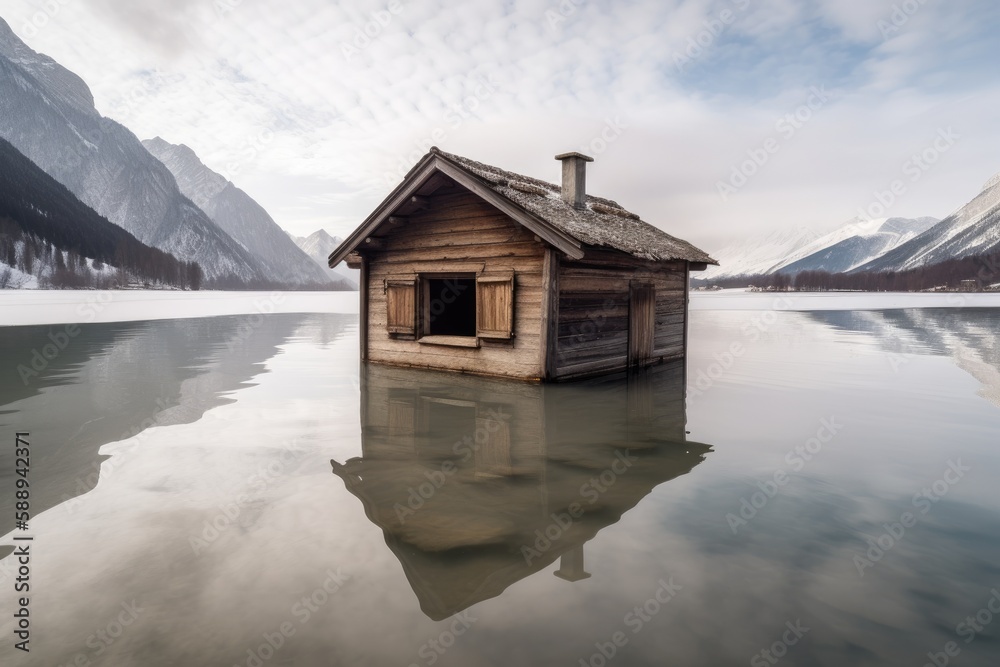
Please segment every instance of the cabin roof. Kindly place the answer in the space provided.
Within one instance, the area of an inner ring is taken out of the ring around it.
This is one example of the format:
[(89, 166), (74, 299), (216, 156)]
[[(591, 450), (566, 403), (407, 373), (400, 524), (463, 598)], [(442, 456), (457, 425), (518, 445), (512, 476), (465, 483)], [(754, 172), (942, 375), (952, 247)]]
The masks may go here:
[(537, 179), (507, 171), (432, 147), (429, 152), (407, 173), (402, 182), (353, 234), (349, 236), (329, 257), (330, 267), (339, 263), (392, 214), (406, 198), (402, 196), (417, 191), (417, 186), (436, 172), (442, 172), (507, 213), (516, 220), (562, 251), (577, 258), (581, 256), (580, 245), (610, 248), (651, 262), (680, 260), (697, 263), (718, 264), (709, 255), (684, 240), (674, 237), (644, 221), (636, 214), (629, 212), (613, 200), (587, 195), (584, 209), (577, 209), (562, 199), (560, 186)]

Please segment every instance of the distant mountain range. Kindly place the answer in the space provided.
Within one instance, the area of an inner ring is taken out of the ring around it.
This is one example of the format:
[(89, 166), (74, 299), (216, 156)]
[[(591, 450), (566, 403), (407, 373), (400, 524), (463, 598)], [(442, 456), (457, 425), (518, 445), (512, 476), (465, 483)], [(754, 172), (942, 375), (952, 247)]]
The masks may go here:
[[(47, 56), (34, 52), (15, 35), (7, 23), (0, 19), (0, 135), (97, 213), (130, 233), (143, 243), (174, 255), (178, 260), (197, 263), (202, 268), (207, 286), (220, 288), (275, 287), (345, 289), (348, 285), (335, 283), (326, 272), (320, 271), (285, 235), (266, 212), (244, 192), (204, 166), (189, 149), (153, 139), (145, 147), (130, 130), (98, 113), (90, 90), (82, 79)], [(154, 152), (171, 164), (166, 166)]]
[(714, 253), (721, 266), (711, 268), (695, 278), (708, 282), (741, 276), (794, 275), (804, 271), (821, 271), (833, 274), (866, 272), (905, 271), (946, 261), (983, 255), (1000, 250), (1000, 175), (990, 180), (973, 200), (943, 220), (930, 217), (869, 220), (856, 219), (829, 233), (820, 235), (803, 228), (782, 231), (734, 242)]
[(781, 265), (785, 258), (791, 256), (802, 248), (814, 242), (821, 235), (811, 230), (801, 227), (791, 229), (781, 230), (767, 234), (734, 241), (720, 249), (711, 252), (711, 256), (719, 262), (719, 266), (711, 266), (705, 271), (694, 277), (707, 280), (738, 276), (768, 274)]
[(306, 237), (300, 237), (287, 233), (294, 243), (319, 266), (327, 272), (347, 282), (351, 289), (358, 289), (359, 279), (357, 270), (350, 269), (343, 263), (331, 270), (328, 265), (328, 259), (333, 250), (343, 242), (342, 238), (329, 235), (325, 230), (320, 229)]
[(775, 270), (784, 273), (793, 274), (805, 270), (816, 270), (837, 273), (847, 272), (859, 267), (913, 239), (940, 221), (936, 218), (923, 217), (914, 219), (892, 218), (867, 221), (856, 220), (816, 240), (786, 257)]
[(80, 78), (51, 59), (28, 48), (0, 18), (0, 135), (99, 214), (133, 234), (140, 241), (201, 265), (207, 279), (238, 282), (263, 281), (268, 277), (253, 256), (222, 230), (180, 192), (169, 170), (151, 155), (128, 129), (96, 112), (90, 90)]
[[(175, 145), (158, 137), (141, 142), (148, 151), (165, 165), (175, 177), (181, 192), (210, 217), (217, 225), (256, 257), (272, 279), (281, 283), (299, 285), (317, 284), (330, 285), (334, 280), (328, 268), (324, 271), (279, 227), (265, 209), (246, 193), (224, 177), (205, 166), (192, 149), (184, 145)], [(350, 284), (344, 283), (337, 289), (351, 289)]]
[(994, 252), (1000, 249), (1000, 174), (986, 183), (974, 199), (954, 213), (927, 230), (922, 234), (861, 266), (857, 270), (880, 271), (899, 271), (938, 263), (950, 259), (957, 259)]

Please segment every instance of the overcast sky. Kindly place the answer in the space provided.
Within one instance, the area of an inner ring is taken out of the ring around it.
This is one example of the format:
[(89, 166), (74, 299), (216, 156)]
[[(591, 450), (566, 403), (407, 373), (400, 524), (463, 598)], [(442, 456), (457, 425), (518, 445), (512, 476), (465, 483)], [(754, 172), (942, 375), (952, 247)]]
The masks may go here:
[(94, 92), (98, 109), (145, 138), (156, 136), (192, 147), (206, 163), (251, 194), (288, 230), (303, 236), (321, 227), (344, 237), (376, 206), (430, 145), (553, 182), (560, 177), (554, 154), (577, 149), (597, 158), (588, 171), (588, 191), (620, 202), (654, 224), (711, 251), (729, 239), (799, 225), (827, 231), (871, 207), (896, 179), (905, 186), (887, 207), (886, 215), (943, 217), (973, 197), (1000, 168), (998, 37), (1000, 4), (993, 0), (656, 0), (633, 2), (594, 0), (479, 0), (460, 3), (411, 0), (0, 0), (0, 14), (26, 43), (82, 76)]

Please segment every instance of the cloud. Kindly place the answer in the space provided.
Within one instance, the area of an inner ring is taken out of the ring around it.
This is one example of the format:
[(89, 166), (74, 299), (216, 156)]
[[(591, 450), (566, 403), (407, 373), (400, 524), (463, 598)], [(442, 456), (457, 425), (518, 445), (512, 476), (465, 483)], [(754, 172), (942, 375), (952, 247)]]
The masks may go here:
[(144, 0), (140, 2), (122, 2), (118, 0), (90, 0), (88, 4), (97, 16), (116, 24), (144, 43), (158, 49), (165, 54), (172, 55), (180, 53), (195, 43), (192, 18), (195, 11), (206, 3), (199, 0)]
[[(123, 122), (141, 137), (158, 136), (193, 147), (209, 166), (226, 174), (268, 208), (281, 223), (303, 234), (319, 222), (343, 236), (367, 214), (430, 144), (551, 180), (558, 178), (552, 155), (587, 144), (616, 116), (629, 127), (598, 155), (589, 184), (672, 232), (710, 246), (729, 236), (797, 224), (828, 226), (844, 221), (941, 125), (954, 125), (967, 137), (892, 214), (943, 216), (1000, 167), (998, 138), (991, 112), (1000, 93), (994, 72), (993, 35), (1000, 24), (1000, 6), (988, 0), (925, 3), (900, 19), (889, 0), (649, 0), (624, 3), (607, 0), (513, 0), (458, 4), (430, 1), (350, 0), (333, 5), (323, 0), (270, 3), (253, 0), (149, 0), (141, 3), (69, 3), (29, 43), (79, 74), (92, 86), (99, 109)], [(717, 185), (748, 152), (776, 133), (775, 124), (802, 104), (811, 86), (825, 86), (831, 98), (729, 202), (720, 200)], [(7, 18), (15, 27), (45, 4), (40, 0), (18, 0)]]

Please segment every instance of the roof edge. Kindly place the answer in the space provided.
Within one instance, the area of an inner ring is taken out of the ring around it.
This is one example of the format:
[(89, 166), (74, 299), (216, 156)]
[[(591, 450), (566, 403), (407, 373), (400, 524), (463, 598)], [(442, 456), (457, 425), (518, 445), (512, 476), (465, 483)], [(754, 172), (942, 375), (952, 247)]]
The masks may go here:
[(402, 181), (378, 206), (328, 257), (328, 265), (332, 269), (358, 247), (389, 215), (421, 186), (434, 170), (451, 178), (474, 194), (501, 211), (571, 258), (578, 259), (583, 257), (582, 243), (523, 207), (492, 190), (485, 182), (462, 165), (452, 160), (435, 146), (430, 149), (404, 177)]
[(402, 199), (400, 193), (408, 187), (415, 188), (411, 179), (412, 175), (421, 168), (426, 166), (437, 154), (433, 147), (431, 151), (424, 155), (404, 177), (400, 184), (396, 186), (356, 229), (344, 239), (341, 244), (328, 256), (328, 266), (333, 269), (367, 237), (374, 221), (385, 218), (389, 205), (396, 199)]

